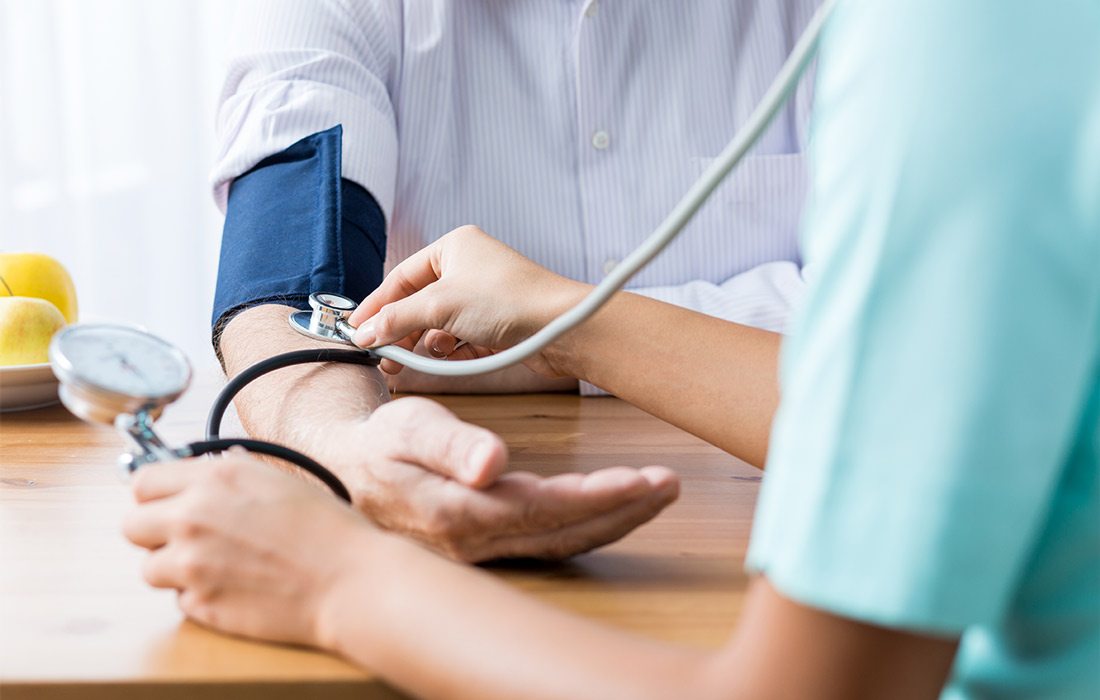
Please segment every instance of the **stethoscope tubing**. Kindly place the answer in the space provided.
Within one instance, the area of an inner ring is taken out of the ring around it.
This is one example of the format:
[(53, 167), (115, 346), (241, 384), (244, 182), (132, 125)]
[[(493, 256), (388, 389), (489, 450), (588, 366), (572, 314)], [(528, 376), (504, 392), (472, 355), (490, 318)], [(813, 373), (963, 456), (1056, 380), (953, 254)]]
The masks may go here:
[(284, 353), (259, 361), (237, 375), (224, 386), (211, 406), (208, 415), (205, 440), (189, 444), (186, 449), (193, 456), (219, 452), (238, 446), (250, 451), (283, 459), (314, 475), (340, 498), (349, 503), (353, 500), (349, 491), (338, 477), (317, 461), (302, 453), (285, 446), (269, 442), (244, 438), (220, 438), (222, 418), (233, 399), (247, 385), (261, 376), (282, 368), (309, 363), (339, 362), (371, 366), (378, 366), (379, 358), (370, 353), (346, 348), (312, 348)]

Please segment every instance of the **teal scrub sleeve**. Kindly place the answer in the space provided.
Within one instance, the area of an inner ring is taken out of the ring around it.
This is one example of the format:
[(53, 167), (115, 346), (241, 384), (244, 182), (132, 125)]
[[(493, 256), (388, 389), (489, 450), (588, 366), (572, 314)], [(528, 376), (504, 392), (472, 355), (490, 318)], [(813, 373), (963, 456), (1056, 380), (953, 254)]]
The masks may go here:
[(782, 354), (782, 393), (747, 564), (790, 599), (868, 623), (953, 635), (972, 624), (991, 622), (1003, 613), (1039, 540), (1100, 363), (1100, 2), (1064, 3), (920, 0), (885, 3), (857, 0), (841, 4), (824, 41), (819, 67), (812, 142), (812, 195), (804, 226), (805, 257), (818, 273)]

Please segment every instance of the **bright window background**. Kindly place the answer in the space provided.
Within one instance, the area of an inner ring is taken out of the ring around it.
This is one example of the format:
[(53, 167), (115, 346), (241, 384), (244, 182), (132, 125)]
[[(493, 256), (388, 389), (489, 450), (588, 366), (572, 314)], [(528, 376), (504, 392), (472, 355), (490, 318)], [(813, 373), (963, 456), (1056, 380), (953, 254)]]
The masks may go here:
[(222, 77), (233, 1), (216, 0), (0, 0), (0, 251), (40, 251), (60, 259), (75, 279), (82, 320), (110, 320), (139, 324), (181, 346), (199, 367), (216, 363), (209, 345), (209, 318), (215, 280), (222, 219), (210, 195), (208, 176), (214, 152), (214, 108)]

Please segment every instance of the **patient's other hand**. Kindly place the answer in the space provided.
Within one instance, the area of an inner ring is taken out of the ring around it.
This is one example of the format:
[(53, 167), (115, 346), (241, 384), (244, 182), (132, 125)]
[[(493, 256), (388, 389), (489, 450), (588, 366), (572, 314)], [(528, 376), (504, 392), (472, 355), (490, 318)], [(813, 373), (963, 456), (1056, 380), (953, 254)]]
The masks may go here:
[(342, 429), (337, 448), (323, 456), (324, 463), (332, 463), (351, 491), (355, 506), (384, 528), (410, 536), (453, 559), (472, 563), (505, 557), (564, 558), (615, 541), (652, 518), (677, 497), (678, 477), (665, 467), (614, 467), (587, 474), (565, 474), (543, 478), (527, 472), (504, 472), (508, 453), (499, 436), (461, 421), (443, 406), (424, 398), (408, 397), (380, 406), (370, 418)]

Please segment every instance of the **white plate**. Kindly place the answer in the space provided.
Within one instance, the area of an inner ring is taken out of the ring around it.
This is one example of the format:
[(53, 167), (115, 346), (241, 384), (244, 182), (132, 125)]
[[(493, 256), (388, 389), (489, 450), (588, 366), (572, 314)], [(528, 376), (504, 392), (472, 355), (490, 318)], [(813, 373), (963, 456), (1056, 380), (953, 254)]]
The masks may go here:
[(28, 365), (0, 366), (0, 412), (26, 410), (53, 405), (58, 402), (58, 382), (48, 362)]

